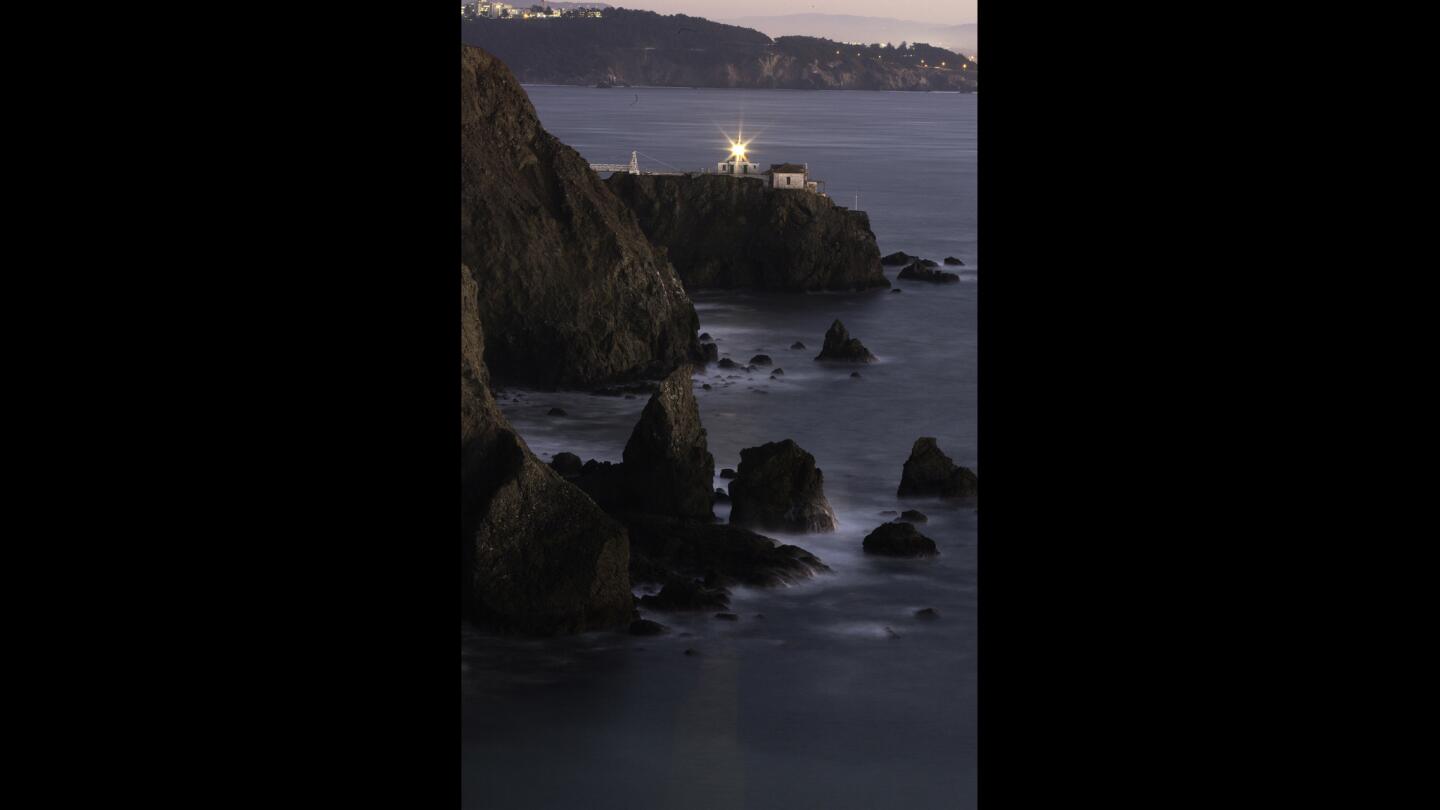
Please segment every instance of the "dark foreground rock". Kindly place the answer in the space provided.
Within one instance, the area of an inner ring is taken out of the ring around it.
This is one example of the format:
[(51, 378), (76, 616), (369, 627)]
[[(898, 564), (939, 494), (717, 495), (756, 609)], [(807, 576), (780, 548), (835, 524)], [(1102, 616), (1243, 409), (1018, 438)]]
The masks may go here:
[(739, 288), (785, 291), (852, 290), (891, 286), (882, 269), (877, 245), (867, 214), (842, 208), (823, 195), (768, 187), (766, 183), (718, 175), (683, 176), (637, 175), (617, 171), (605, 182), (636, 214), (642, 229), (654, 244), (663, 247), (686, 289)]
[(623, 452), (624, 481), (629, 509), (642, 512), (707, 520), (712, 518), (714, 461), (707, 448), (706, 430), (702, 427), (688, 367), (683, 367), (668, 376), (648, 402)]
[(626, 530), (573, 485), (535, 457), (500, 412), (491, 390), (475, 281), (467, 267), (461, 266), (461, 578), (463, 615), (477, 624), (500, 632), (548, 635), (627, 626), (634, 606), (629, 579), (629, 544)]
[(917, 263), (904, 268), (896, 277), (900, 279), (933, 283), (951, 283), (959, 281), (959, 275), (924, 266)]
[(884, 523), (866, 536), (863, 542), (863, 549), (866, 553), (886, 556), (907, 558), (935, 556), (939, 553), (934, 541), (920, 533), (912, 524), (903, 522)]
[(644, 636), (651, 636), (663, 634), (667, 631), (667, 627), (655, 621), (644, 619), (636, 619), (630, 625), (628, 631), (631, 635)]
[(881, 261), (885, 265), (902, 265), (911, 263), (917, 257), (913, 257), (902, 251), (897, 252), (884, 256)]
[(583, 387), (607, 381), (659, 376), (698, 356), (698, 318), (672, 266), (646, 238), (632, 212), (613, 195), (578, 153), (543, 130), (527, 95), (505, 64), (481, 49), (461, 46), (461, 260), (474, 271), (479, 317), (492, 337), (485, 358), (493, 375), (549, 387)]
[(697, 522), (633, 513), (621, 513), (616, 516), (628, 528), (634, 564), (632, 575), (635, 581), (667, 581), (673, 578), (703, 578), (716, 587), (738, 584), (755, 587), (767, 587), (797, 582), (830, 569), (814, 555), (799, 546), (782, 545), (767, 537), (733, 525)]
[(733, 503), (730, 520), (731, 524), (780, 531), (805, 532), (827, 532), (836, 529), (835, 516), (823, 493), (823, 476), (812, 455), (788, 439), (742, 450), (737, 476), (728, 486)]
[(936, 496), (946, 498), (974, 497), (978, 492), (978, 479), (974, 472), (964, 467), (959, 467), (939, 449), (933, 437), (922, 437), (916, 441), (902, 471), (902, 480), (897, 491), (897, 496)]
[(851, 337), (842, 322), (837, 319), (832, 324), (825, 336), (822, 352), (813, 359), (820, 361), (872, 363), (878, 359), (857, 339)]

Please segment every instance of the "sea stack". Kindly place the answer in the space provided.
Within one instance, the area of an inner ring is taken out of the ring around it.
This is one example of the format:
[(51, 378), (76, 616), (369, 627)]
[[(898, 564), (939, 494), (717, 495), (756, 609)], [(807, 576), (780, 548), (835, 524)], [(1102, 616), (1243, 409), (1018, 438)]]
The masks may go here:
[(938, 448), (936, 441), (933, 437), (923, 437), (916, 440), (902, 470), (902, 480), (897, 491), (897, 496), (935, 496), (946, 498), (972, 497), (978, 494), (978, 479), (974, 472), (967, 468), (958, 466)]
[(706, 431), (701, 424), (698, 406), (694, 396), (689, 367), (682, 367), (668, 376), (649, 400), (622, 454), (626, 499), (632, 509), (649, 514), (708, 520), (712, 518), (714, 459), (708, 451)]
[(857, 339), (851, 337), (842, 322), (836, 319), (825, 335), (821, 353), (814, 358), (817, 361), (828, 361), (866, 363), (877, 363), (877, 358)]
[(834, 513), (823, 493), (823, 473), (815, 464), (814, 457), (790, 439), (742, 450), (737, 476), (728, 487), (732, 499), (731, 524), (778, 531), (803, 532), (833, 532), (837, 525)]

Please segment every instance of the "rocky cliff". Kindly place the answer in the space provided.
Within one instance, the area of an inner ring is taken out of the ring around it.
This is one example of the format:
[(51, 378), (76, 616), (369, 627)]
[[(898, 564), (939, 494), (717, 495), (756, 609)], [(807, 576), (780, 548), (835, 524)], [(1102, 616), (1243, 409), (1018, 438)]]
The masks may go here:
[(527, 96), (505, 65), (485, 51), (461, 45), (461, 260), (474, 271), (478, 313), (491, 337), (485, 358), (496, 377), (549, 387), (576, 387), (617, 380), (662, 376), (698, 354), (698, 318), (673, 269), (647, 241), (633, 214), (612, 195), (579, 154), (544, 131)]
[(641, 227), (652, 242), (664, 248), (687, 289), (720, 288), (748, 288), (792, 291), (849, 290), (891, 286), (882, 270), (878, 246), (867, 215), (837, 206), (828, 198), (805, 191), (769, 188), (762, 180), (714, 175), (669, 176), (616, 173), (605, 182), (638, 217)]
[(479, 307), (479, 291), (469, 268), (461, 267), (461, 578), (462, 614), (479, 624), (498, 631), (545, 635), (621, 626), (629, 622), (634, 607), (629, 578), (629, 541), (625, 529), (601, 510), (589, 497), (535, 458), (501, 413), (493, 396), (484, 358), (486, 348)]

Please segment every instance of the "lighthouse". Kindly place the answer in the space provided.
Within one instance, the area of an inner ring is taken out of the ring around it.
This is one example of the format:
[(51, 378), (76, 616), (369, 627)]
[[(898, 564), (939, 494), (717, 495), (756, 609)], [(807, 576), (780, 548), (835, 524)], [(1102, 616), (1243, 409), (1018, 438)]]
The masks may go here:
[(747, 142), (737, 140), (731, 143), (729, 157), (717, 164), (717, 173), (735, 176), (752, 176), (761, 177), (758, 165), (748, 161), (746, 154)]

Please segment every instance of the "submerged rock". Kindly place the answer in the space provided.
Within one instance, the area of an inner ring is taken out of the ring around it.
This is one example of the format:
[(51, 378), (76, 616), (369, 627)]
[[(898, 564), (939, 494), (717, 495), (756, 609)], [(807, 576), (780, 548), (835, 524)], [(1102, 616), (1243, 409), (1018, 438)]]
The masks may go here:
[(649, 610), (674, 611), (729, 610), (729, 594), (723, 589), (706, 587), (702, 582), (676, 578), (666, 583), (658, 594), (642, 597), (638, 602)]
[(859, 340), (851, 337), (841, 321), (836, 319), (826, 333), (821, 353), (813, 359), (820, 361), (829, 361), (873, 363), (878, 360)]
[(754, 526), (778, 531), (827, 532), (836, 529), (835, 515), (823, 493), (823, 473), (815, 464), (814, 457), (789, 439), (742, 450), (738, 475), (729, 487), (733, 505), (730, 520), (733, 525)]
[(958, 466), (940, 450), (933, 437), (923, 437), (916, 440), (902, 471), (902, 480), (897, 491), (897, 496), (937, 496), (945, 498), (971, 497), (978, 495), (978, 477), (968, 468)]
[(751, 358), (750, 363), (759, 366), (766, 366), (771, 365), (773, 361), (768, 355), (762, 354), (758, 354)]
[(899, 515), (898, 520), (914, 523), (928, 523), (928, 517), (923, 513), (917, 510), (906, 510)]
[(964, 266), (964, 261), (952, 256), (946, 256), (943, 261), (945, 265), (960, 266)]
[(632, 577), (637, 581), (667, 582), (675, 578), (706, 579), (713, 587), (731, 583), (754, 587), (766, 587), (799, 582), (830, 569), (813, 554), (798, 546), (778, 544), (775, 540), (734, 525), (706, 523), (632, 513), (622, 513), (615, 515), (628, 529), (632, 552)]
[(727, 612), (720, 612), (713, 615), (715, 619), (727, 621), (738, 621), (739, 619), (738, 614)]
[(803, 350), (807, 347), (802, 341), (795, 341), (790, 347), (790, 349), (795, 350)]
[(723, 502), (727, 503), (731, 501), (728, 493), (726, 490), (719, 488), (715, 488), (713, 498), (714, 502)]
[(923, 620), (934, 620), (939, 618), (938, 612), (933, 608), (925, 608), (917, 610), (914, 614), (915, 618)]
[(719, 368), (726, 369), (733, 369), (738, 367), (738, 364), (730, 358), (726, 357), (719, 360), (718, 363)]
[(903, 522), (891, 522), (880, 525), (863, 539), (863, 549), (865, 553), (887, 556), (909, 558), (935, 556), (939, 554), (938, 549), (933, 541), (919, 532), (912, 524)]
[(567, 412), (563, 409), (558, 407), (552, 407), (547, 413), (547, 415), (552, 416), (568, 416)]
[(898, 274), (897, 278), (907, 280), (923, 281), (933, 283), (946, 283), (959, 282), (958, 274), (938, 270), (931, 267), (922, 266), (917, 263), (907, 267)]
[(713, 456), (708, 452), (706, 432), (702, 426), (688, 368), (683, 367), (668, 376), (648, 402), (623, 451), (624, 482), (628, 504), (632, 509), (653, 514), (704, 519), (712, 519)]

